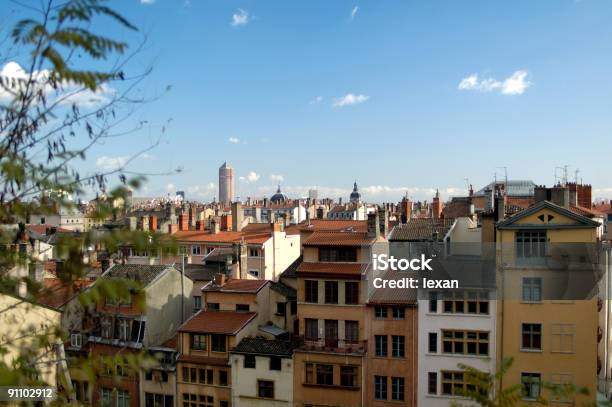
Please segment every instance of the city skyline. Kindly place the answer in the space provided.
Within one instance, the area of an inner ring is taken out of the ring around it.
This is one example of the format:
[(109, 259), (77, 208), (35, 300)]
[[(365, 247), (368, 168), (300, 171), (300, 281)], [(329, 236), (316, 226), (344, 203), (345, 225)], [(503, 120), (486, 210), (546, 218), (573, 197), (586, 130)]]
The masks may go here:
[[(224, 160), (233, 163), (236, 197), (273, 195), (278, 183), (290, 196), (304, 196), (315, 185), (323, 196), (336, 198), (349, 195), (354, 179), (368, 201), (398, 201), (407, 191), (416, 199), (427, 199), (437, 187), (445, 197), (466, 194), (468, 182), (478, 188), (508, 173), (508, 179), (530, 179), (539, 184), (553, 184), (556, 167), (570, 165), (570, 180), (577, 167), (584, 182), (594, 185), (594, 198), (612, 198), (612, 185), (601, 170), (612, 148), (606, 104), (612, 87), (608, 79), (612, 58), (606, 47), (612, 42), (612, 28), (608, 23), (612, 5), (604, 1), (514, 2), (512, 7), (484, 2), (446, 4), (444, 9), (427, 2), (368, 3), (357, 1), (298, 3), (235, 1), (218, 3), (201, 1), (131, 0), (116, 5), (142, 31), (137, 34), (112, 29), (108, 34), (127, 39), (134, 49), (146, 33), (146, 46), (126, 67), (129, 73), (138, 73), (150, 66), (154, 69), (138, 90), (145, 95), (162, 97), (137, 109), (132, 121), (147, 122), (139, 132), (95, 147), (79, 166), (84, 172), (114, 169), (157, 137), (163, 127), (167, 128), (159, 146), (129, 163), (130, 172), (167, 173), (180, 166), (182, 173), (151, 177), (138, 196), (164, 196), (178, 189), (197, 199), (209, 200), (218, 195), (217, 169)], [(14, 6), (6, 11), (7, 26), (24, 11)], [(16, 55), (12, 62), (22, 65), (24, 56)]]

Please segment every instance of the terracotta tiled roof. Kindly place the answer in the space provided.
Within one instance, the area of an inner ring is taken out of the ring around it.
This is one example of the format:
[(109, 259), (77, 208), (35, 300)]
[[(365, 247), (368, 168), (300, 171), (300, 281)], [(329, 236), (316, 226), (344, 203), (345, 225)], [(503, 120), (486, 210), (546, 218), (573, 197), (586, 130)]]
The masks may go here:
[(295, 278), (297, 269), (299, 266), (303, 261), (303, 257), (301, 254), (297, 259), (282, 272), (280, 276), (282, 278)]
[(603, 213), (602, 213), (596, 209), (589, 209), (584, 207), (571, 205), (573, 206), (570, 206), (570, 210), (575, 213), (591, 218), (595, 217), (599, 217), (603, 216)]
[(251, 321), (255, 318), (256, 312), (215, 311), (200, 311), (183, 324), (179, 329), (180, 332), (210, 333), (217, 334), (235, 335)]
[(303, 243), (304, 246), (360, 246), (369, 244), (373, 242), (374, 238), (368, 236), (367, 232), (356, 232), (342, 231), (338, 232), (334, 231), (319, 231), (311, 234)]
[(94, 281), (84, 280), (77, 280), (71, 283), (65, 282), (57, 278), (45, 278), (43, 282), (44, 288), (38, 301), (41, 304), (56, 308), (60, 308), (81, 291), (91, 285)]
[(163, 343), (163, 346), (169, 348), (177, 350), (178, 340), (178, 333), (171, 338), (167, 340), (167, 341)]
[(360, 275), (365, 265), (361, 263), (314, 262), (302, 262), (297, 269), (297, 274), (311, 274), (309, 273), (318, 274), (356, 274)]
[(599, 203), (601, 204), (594, 204), (593, 209), (599, 212), (607, 214), (612, 214), (612, 201), (608, 201), (610, 202)]
[(438, 241), (442, 240), (454, 222), (454, 219), (447, 219), (449, 218), (439, 219), (428, 218), (426, 219), (411, 219), (408, 223), (395, 226), (391, 232), (389, 238), (390, 241), (430, 241), (436, 237)]
[(180, 242), (191, 242), (214, 243), (237, 243), (244, 239), (246, 243), (257, 244), (262, 244), (271, 238), (271, 232), (261, 233), (250, 233), (243, 231), (221, 231), (218, 233), (214, 234), (209, 231), (177, 231), (171, 236)]
[(262, 289), (270, 281), (266, 280), (259, 280), (237, 279), (231, 279), (221, 286), (216, 285), (213, 281), (202, 288), (202, 291), (207, 292), (213, 291), (216, 292), (249, 293), (256, 293)]
[(47, 229), (54, 228), (56, 233), (72, 233), (74, 232), (68, 229), (57, 227), (53, 227), (49, 225), (28, 225), (26, 226), (28, 230), (42, 235), (46, 235), (47, 233)]
[(367, 232), (367, 221), (349, 220), (339, 220), (317, 219), (313, 219), (308, 222), (303, 222), (299, 224), (300, 230), (305, 231), (321, 231), (325, 230), (330, 231), (341, 231), (352, 230), (358, 232)]

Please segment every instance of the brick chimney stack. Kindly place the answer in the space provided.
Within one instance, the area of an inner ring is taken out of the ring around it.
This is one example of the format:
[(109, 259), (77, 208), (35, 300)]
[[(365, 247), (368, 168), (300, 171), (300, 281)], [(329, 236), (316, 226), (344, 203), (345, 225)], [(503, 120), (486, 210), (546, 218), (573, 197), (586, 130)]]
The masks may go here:
[(234, 231), (238, 231), (238, 232), (242, 230), (243, 217), (243, 213), (242, 206), (240, 202), (233, 202), (232, 205), (232, 230)]
[(411, 218), (412, 206), (412, 202), (406, 197), (402, 200), (401, 205), (401, 222), (403, 223), (407, 223), (409, 222)]
[(375, 213), (372, 213), (368, 214), (367, 223), (367, 231), (368, 237), (378, 239), (380, 236), (380, 230), (379, 215), (377, 210)]
[(157, 217), (157, 215), (151, 215), (149, 219), (149, 227), (151, 231), (156, 232), (158, 228)]
[(184, 214), (179, 215), (178, 219), (179, 225), (179, 230), (184, 231), (190, 230), (189, 229), (189, 219), (187, 214), (183, 213)]

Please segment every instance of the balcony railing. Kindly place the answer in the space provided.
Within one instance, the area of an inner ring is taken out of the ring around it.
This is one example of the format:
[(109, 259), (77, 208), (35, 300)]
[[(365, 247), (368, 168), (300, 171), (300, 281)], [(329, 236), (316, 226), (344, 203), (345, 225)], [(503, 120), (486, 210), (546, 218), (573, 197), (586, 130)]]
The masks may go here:
[(308, 338), (301, 336), (300, 339), (303, 340), (303, 344), (299, 349), (307, 351), (326, 352), (348, 354), (346, 353), (363, 354), (367, 351), (367, 340), (354, 341), (343, 339), (317, 338)]

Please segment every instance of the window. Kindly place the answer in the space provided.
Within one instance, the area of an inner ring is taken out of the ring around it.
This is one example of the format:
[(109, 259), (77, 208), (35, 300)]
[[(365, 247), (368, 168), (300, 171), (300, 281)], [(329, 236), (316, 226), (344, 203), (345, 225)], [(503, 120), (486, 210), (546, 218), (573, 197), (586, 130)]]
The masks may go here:
[(575, 348), (574, 344), (575, 332), (575, 325), (573, 324), (552, 323), (551, 326), (551, 352), (562, 353), (573, 353)]
[(376, 376), (374, 377), (375, 381), (375, 399), (380, 400), (386, 400), (387, 398), (387, 376)]
[(489, 352), (489, 333), (484, 331), (473, 331), (451, 330), (442, 330), (442, 349), (443, 353), (456, 354), (463, 354), (472, 355), (487, 356)]
[(397, 358), (404, 358), (405, 356), (405, 338), (406, 337), (402, 336), (393, 335), (392, 338), (392, 357)]
[(256, 359), (255, 355), (244, 355), (244, 359), (243, 366), (245, 368), (256, 368)]
[(195, 394), (183, 393), (182, 396), (183, 402), (182, 407), (214, 407), (214, 397), (212, 396), (199, 395)]
[(521, 373), (521, 383), (523, 387), (523, 397), (527, 399), (537, 399), (540, 395), (541, 378), (541, 374), (537, 373)]
[(353, 366), (340, 366), (340, 377), (341, 383), (340, 381), (341, 386), (350, 387), (357, 387), (357, 367)]
[(383, 335), (375, 335), (375, 355), (379, 357), (386, 357), (387, 355), (387, 336)]
[(129, 336), (129, 321), (124, 319), (120, 319), (118, 323), (119, 325), (119, 339), (124, 341), (128, 340)]
[(269, 369), (272, 370), (281, 371), (282, 367), (282, 359), (279, 357), (273, 356), (275, 357), (270, 357)]
[(354, 343), (358, 342), (359, 338), (359, 322), (357, 321), (345, 321), (345, 341), (349, 343)]
[(213, 352), (226, 352), (226, 339), (225, 335), (218, 334), (215, 334), (211, 335), (211, 341), (212, 343), (211, 347)]
[(318, 301), (318, 281), (314, 280), (305, 280), (305, 302), (313, 303), (317, 303)]
[(337, 304), (338, 302), (338, 282), (336, 281), (325, 281), (325, 303), (332, 304)]
[(393, 318), (397, 320), (401, 320), (405, 319), (405, 308), (402, 306), (395, 306), (392, 308), (393, 312)]
[(542, 302), (542, 278), (536, 277), (524, 277), (522, 280), (522, 298), (524, 302)]
[(541, 340), (542, 334), (542, 325), (537, 323), (522, 323), (522, 344), (521, 348), (525, 350), (542, 350), (542, 344)]
[(200, 255), (201, 253), (201, 246), (197, 245), (192, 245), (191, 248), (191, 254), (194, 255)]
[(207, 369), (206, 372), (206, 383), (212, 385), (214, 381), (213, 375), (214, 373), (213, 369)]
[[(562, 389), (572, 385), (573, 381), (573, 375), (569, 373), (551, 373), (551, 384), (557, 387)], [(572, 401), (573, 394), (563, 394), (565, 392), (561, 391), (561, 394), (555, 395), (555, 401), (564, 402), (568, 403)]]
[(276, 314), (280, 316), (285, 316), (286, 314), (286, 303), (282, 302), (277, 302), (276, 305)]
[(274, 383), (273, 381), (263, 380), (258, 380), (258, 397), (263, 398), (274, 398)]
[(229, 402), (225, 400), (221, 400), (223, 401), (220, 401), (220, 403), (219, 407), (229, 407)]
[(405, 389), (405, 381), (403, 377), (392, 377), (391, 381), (392, 383), (392, 400), (399, 401), (403, 401), (405, 397), (404, 395)]
[(125, 390), (118, 390), (117, 393), (117, 407), (129, 407), (130, 405), (130, 399), (129, 392)]
[(538, 262), (543, 260), (546, 253), (546, 240), (547, 242), (546, 230), (518, 230), (515, 235), (516, 251), (517, 261), (521, 262), (528, 261), (532, 262), (534, 261)]
[(333, 385), (333, 365), (321, 364), (316, 364), (316, 383), (322, 385)]
[(196, 383), (197, 381), (197, 372), (196, 368), (183, 367), (182, 371), (183, 381), (185, 382), (192, 383)]
[(112, 404), (112, 389), (106, 388), (102, 388), (100, 394), (101, 401), (101, 405), (104, 407), (110, 407)]
[(319, 250), (319, 262), (357, 262), (357, 248), (351, 247), (320, 247)]
[(250, 311), (250, 309), (249, 304), (236, 304), (236, 311), (242, 312), (246, 312)]
[(318, 338), (318, 320), (316, 319), (307, 319), (309, 318), (305, 319), (305, 338), (309, 340), (317, 340)]
[(345, 282), (345, 304), (358, 304), (359, 302), (359, 283), (357, 282)]
[(196, 334), (191, 334), (191, 349), (193, 350), (197, 350), (201, 351), (206, 350), (206, 339), (207, 339), (206, 335)]
[(228, 384), (228, 374), (227, 370), (220, 370), (218, 371), (219, 381), (219, 385), (223, 386), (227, 386)]
[(248, 274), (256, 278), (260, 277), (259, 276), (259, 271), (257, 270), (248, 270)]
[(150, 381), (154, 380), (153, 379), (153, 371), (151, 370), (149, 370), (145, 372), (145, 380)]
[(325, 334), (325, 345), (329, 347), (336, 347), (338, 338), (338, 320), (325, 320), (324, 324)]
[(212, 311), (219, 311), (219, 303), (207, 303), (207, 310)]
[(387, 317), (387, 310), (386, 306), (376, 306), (375, 309), (375, 318), (378, 319), (386, 319)]
[(443, 302), (443, 312), (448, 313), (473, 314), (489, 314), (489, 304), (488, 293), (480, 291), (457, 292), (446, 292)]
[(437, 372), (428, 372), (428, 394), (437, 394)]
[(311, 363), (306, 363), (305, 368), (305, 383), (309, 384), (313, 384), (314, 382), (313, 377), (314, 369), (314, 365)]
[(151, 393), (146, 392), (145, 395), (145, 407), (174, 407), (174, 401), (172, 395), (167, 395)]
[(80, 333), (72, 333), (70, 337), (70, 346), (77, 349), (80, 349), (82, 345), (82, 337)]
[(437, 353), (437, 333), (433, 332), (428, 334), (428, 351), (431, 353)]
[(464, 379), (464, 373), (457, 371), (441, 371), (442, 377), (442, 394), (447, 395), (464, 395), (467, 387), (467, 384)]
[(202, 306), (202, 297), (200, 296), (194, 296), (193, 299), (193, 313), (196, 313), (201, 310)]
[(258, 257), (260, 256), (259, 252), (260, 253), (258, 249), (252, 248), (250, 248), (249, 251), (249, 257)]

